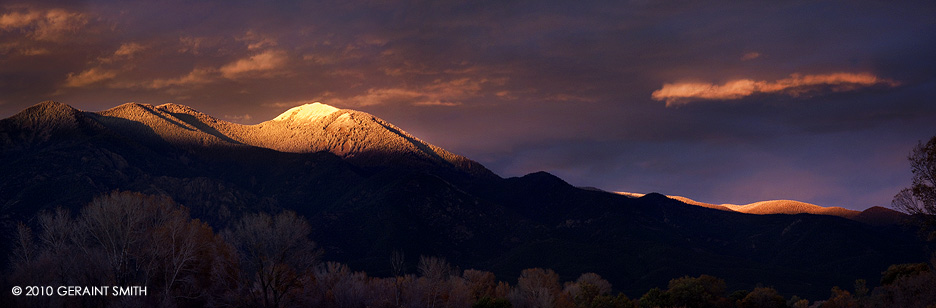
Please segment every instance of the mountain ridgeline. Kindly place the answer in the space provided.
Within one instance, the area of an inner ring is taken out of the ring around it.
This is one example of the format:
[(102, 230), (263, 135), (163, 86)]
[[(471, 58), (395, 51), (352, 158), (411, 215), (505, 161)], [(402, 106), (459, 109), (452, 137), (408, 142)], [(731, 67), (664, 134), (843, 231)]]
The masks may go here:
[(664, 286), (674, 276), (709, 274), (724, 278), (731, 288), (748, 289), (761, 282), (783, 292), (824, 299), (833, 285), (848, 286), (860, 277), (874, 283), (889, 264), (925, 261), (926, 253), (914, 233), (892, 222), (904, 217), (879, 208), (867, 214), (867, 221), (828, 215), (751, 215), (738, 210), (696, 206), (658, 194), (630, 196), (575, 187), (544, 171), (504, 180), (478, 163), (428, 143), (373, 115), (316, 103), (292, 108), (274, 119), (254, 125), (243, 125), (222, 121), (182, 105), (125, 104), (102, 112), (85, 112), (57, 102), (43, 102), (0, 122), (0, 205), (5, 251), (9, 251), (16, 222), (35, 224), (36, 213), (60, 206), (76, 211), (96, 196), (119, 190), (167, 196), (189, 208), (192, 215), (221, 230), (245, 213), (293, 210), (311, 222), (313, 239), (325, 250), (324, 260), (339, 261), (374, 275), (390, 275), (393, 251), (404, 252), (410, 271), (420, 255), (442, 256), (461, 267), (489, 270), (506, 279), (530, 267), (552, 268), (566, 278), (592, 271), (611, 281), (616, 289), (635, 297), (651, 288)]

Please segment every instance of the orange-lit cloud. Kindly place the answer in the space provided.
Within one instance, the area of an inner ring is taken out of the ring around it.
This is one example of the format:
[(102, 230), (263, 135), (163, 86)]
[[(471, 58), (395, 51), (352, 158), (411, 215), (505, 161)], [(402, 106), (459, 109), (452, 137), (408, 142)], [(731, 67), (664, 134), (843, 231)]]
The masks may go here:
[(249, 114), (244, 114), (242, 115), (224, 115), (223, 118), (224, 118), (231, 121), (238, 122), (250, 121), (253, 117)]
[(68, 87), (82, 87), (110, 79), (116, 78), (116, 72), (95, 67), (84, 71), (78, 74), (72, 73), (67, 75), (65, 86)]
[(421, 102), (417, 102), (412, 104), (415, 106), (443, 106), (448, 107), (459, 106), (463, 104), (460, 102), (453, 102), (433, 101), (423, 101)]
[(211, 82), (214, 78), (215, 71), (211, 69), (204, 69), (196, 68), (188, 74), (177, 78), (163, 79), (157, 79), (145, 86), (152, 89), (159, 89), (174, 86), (188, 86), (204, 84)]
[(462, 100), (478, 96), (482, 91), (483, 85), (489, 83), (498, 84), (504, 81), (498, 80), (461, 78), (445, 81), (438, 79), (429, 84), (415, 88), (370, 88), (363, 94), (350, 97), (329, 99), (330, 103), (349, 106), (363, 106), (393, 103), (402, 103), (414, 106), (444, 106), (449, 107), (462, 105)]
[(334, 99), (338, 105), (359, 106), (363, 106), (376, 105), (390, 102), (411, 101), (430, 101), (428, 100), (424, 100), (426, 93), (422, 93), (418, 91), (411, 90), (400, 88), (371, 88), (366, 91), (366, 93), (342, 99)]
[(21, 54), (29, 56), (44, 55), (50, 54), (52, 52), (48, 49), (42, 48), (29, 48), (21, 50)]
[(7, 31), (19, 31), (27, 33), (29, 37), (37, 40), (54, 41), (61, 39), (68, 33), (75, 32), (79, 30), (88, 23), (88, 17), (84, 14), (72, 12), (60, 9), (53, 9), (51, 10), (41, 11), (33, 10), (12, 12), (0, 15), (0, 30)]
[(101, 63), (112, 63), (121, 60), (125, 60), (133, 58), (137, 54), (146, 48), (140, 44), (136, 43), (123, 43), (111, 56), (102, 57), (97, 60)]
[(254, 73), (258, 73), (267, 72), (281, 68), (286, 65), (287, 59), (285, 52), (273, 50), (269, 50), (264, 52), (239, 60), (221, 67), (219, 70), (224, 78), (234, 79)]
[(183, 54), (188, 53), (194, 55), (200, 55), (204, 51), (209, 50), (216, 49), (218, 44), (220, 43), (221, 39), (217, 38), (201, 37), (196, 37), (187, 36), (183, 37), (180, 37), (178, 42), (180, 46), (178, 52)]
[(676, 106), (702, 100), (730, 100), (739, 99), (757, 94), (783, 94), (795, 97), (807, 94), (821, 92), (842, 92), (856, 90), (862, 88), (881, 85), (891, 87), (898, 86), (897, 82), (881, 78), (869, 73), (832, 73), (834, 74), (811, 75), (804, 75), (794, 74), (787, 78), (771, 82), (746, 79), (733, 80), (720, 85), (708, 83), (665, 83), (662, 88), (652, 93), (652, 99), (659, 101), (665, 101), (667, 107)]
[(307, 104), (310, 104), (320, 102), (316, 100), (299, 100), (295, 101), (284, 101), (269, 103), (260, 104), (265, 107), (270, 107), (279, 109), (282, 108), (290, 108)]
[(249, 50), (256, 50), (276, 46), (277, 44), (276, 40), (270, 37), (264, 36), (256, 32), (251, 30), (246, 32), (246, 34), (241, 37), (235, 39), (239, 41), (244, 41), (248, 43), (247, 48)]
[(28, 25), (39, 19), (41, 15), (40, 12), (30, 11), (25, 13), (17, 12), (13, 12), (2, 15), (0, 15), (0, 29), (7, 29), (23, 27)]
[[(159, 78), (143, 82), (114, 82), (108, 86), (115, 88), (136, 88), (159, 89), (174, 87), (190, 87), (212, 83), (222, 78), (235, 79), (245, 77), (270, 77), (274, 71), (285, 66), (287, 60), (285, 52), (271, 50), (232, 62), (219, 68), (209, 67), (196, 68), (185, 75), (173, 78)], [(125, 44), (115, 52), (113, 57), (106, 59), (102, 59), (102, 62), (110, 62), (121, 54), (125, 58), (145, 48), (141, 46)]]
[(124, 43), (119, 47), (117, 51), (115, 51), (114, 56), (130, 57), (139, 52), (145, 49), (141, 44), (135, 43)]

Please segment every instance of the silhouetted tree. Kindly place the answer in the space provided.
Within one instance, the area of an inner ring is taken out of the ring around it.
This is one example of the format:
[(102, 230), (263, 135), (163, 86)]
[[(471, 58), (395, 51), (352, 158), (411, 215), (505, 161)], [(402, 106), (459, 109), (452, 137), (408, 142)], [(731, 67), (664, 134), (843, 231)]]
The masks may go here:
[(417, 268), (421, 276), (417, 282), (424, 291), (423, 305), (430, 308), (439, 307), (444, 305), (446, 295), (449, 282), (449, 279), (455, 271), (449, 263), (443, 258), (428, 256), (421, 256)]
[[(609, 294), (611, 291), (611, 284), (596, 273), (584, 273), (579, 276), (575, 282), (569, 282), (565, 284), (564, 291), (569, 293), (574, 299), (581, 297), (580, 295), (590, 299), (596, 296)], [(587, 295), (580, 294), (582, 291), (583, 286), (591, 286), (591, 287)]]
[(668, 293), (664, 291), (659, 288), (652, 288), (642, 296), (639, 300), (639, 307), (646, 308), (669, 307), (673, 305)]
[(318, 289), (318, 293), (322, 295), (322, 301), (302, 303), (305, 305), (342, 308), (365, 307), (371, 307), (382, 306), (379, 304), (389, 305), (391, 287), (369, 278), (364, 272), (353, 272), (345, 265), (334, 262), (327, 262), (317, 267), (314, 274)]
[(406, 273), (405, 266), (405, 257), (404, 253), (400, 250), (394, 250), (391, 254), (391, 271), (394, 276), (401, 276)]
[(483, 298), (487, 298), (490, 299), (498, 297), (497, 290), (497, 283), (495, 275), (490, 272), (469, 269), (464, 271), (462, 276), (466, 282), (468, 287), (470, 296), (472, 300), (477, 301)]
[(566, 282), (564, 290), (571, 297), (576, 307), (587, 308), (604, 308), (633, 307), (634, 303), (624, 294), (619, 294), (616, 296), (611, 296), (611, 284), (599, 275), (594, 273), (584, 273), (574, 282)]
[(729, 295), (728, 298), (731, 303), (740, 303), (740, 301), (744, 299), (750, 292), (749, 290), (736, 290)]
[(929, 272), (930, 270), (929, 266), (925, 263), (910, 263), (908, 264), (894, 264), (889, 266), (888, 269), (882, 272), (881, 285), (888, 285), (893, 283), (899, 279), (905, 277), (909, 277)]
[[(929, 270), (923, 271), (914, 271), (912, 268), (891, 266), (886, 273), (888, 283), (873, 289), (871, 301), (874, 307), (898, 307), (917, 308), (932, 307), (931, 305), (936, 302), (936, 274)], [(904, 271), (908, 270), (911, 272), (905, 275), (895, 273)]]
[(394, 304), (400, 307), (403, 296), (402, 287), (402, 283), (403, 279), (398, 279), (398, 277), (402, 276), (406, 273), (405, 266), (405, 257), (404, 253), (400, 250), (394, 250), (391, 255), (391, 271), (394, 276), (392, 280), (394, 287)]
[(523, 308), (539, 308), (554, 307), (560, 295), (561, 291), (558, 280), (558, 275), (552, 269), (531, 268), (533, 269), (524, 269), (521, 273), (516, 286), (511, 292), (509, 296), (510, 300), (514, 307)]
[(506, 299), (502, 298), (497, 298), (483, 297), (472, 304), (471, 308), (509, 308), (513, 307), (510, 301)]
[[(197, 307), (216, 304), (215, 291), (221, 289), (217, 273), (230, 270), (234, 263), (224, 257), (231, 255), (222, 240), (205, 224), (189, 218), (188, 211), (168, 198), (144, 195), (131, 192), (115, 192), (94, 198), (74, 219), (68, 211), (61, 208), (38, 215), (38, 242), (34, 242), (31, 230), (23, 225), (18, 230), (18, 242), (11, 260), (14, 268), (13, 279), (21, 285), (63, 285), (96, 286), (104, 285), (147, 286), (147, 296), (119, 298), (120, 305), (141, 306), (151, 305), (166, 306), (192, 305)], [(66, 302), (70, 305), (85, 306), (104, 306), (119, 299), (99, 296), (69, 298), (63, 297), (31, 298), (17, 303), (44, 306), (60, 306)]]
[(417, 268), (420, 274), (424, 277), (433, 281), (442, 281), (448, 279), (454, 271), (453, 267), (443, 258), (428, 256), (420, 256), (420, 259)]
[(297, 296), (304, 279), (310, 275), (321, 254), (315, 243), (308, 238), (311, 229), (306, 221), (291, 211), (285, 211), (273, 217), (266, 213), (248, 214), (235, 224), (233, 228), (225, 232), (224, 236), (236, 249), (240, 257), (240, 264), (246, 283), (246, 292), (256, 305), (267, 307), (287, 307)]
[(936, 135), (925, 144), (921, 142), (914, 148), (908, 158), (911, 164), (911, 170), (913, 174), (911, 187), (903, 189), (894, 197), (892, 205), (896, 208), (924, 218), (924, 226), (925, 230), (929, 231), (928, 238), (930, 241), (936, 239)]
[(834, 286), (831, 291), (832, 293), (830, 298), (820, 306), (823, 308), (850, 308), (857, 307), (857, 302), (850, 292), (843, 290), (837, 286)]
[(787, 307), (794, 308), (805, 308), (809, 307), (809, 302), (807, 299), (803, 299), (795, 295), (794, 294), (787, 302)]
[(767, 287), (757, 287), (745, 296), (741, 301), (739, 306), (743, 308), (781, 308), (786, 307), (786, 301), (775, 289)]
[(677, 306), (698, 307), (718, 307), (726, 305), (728, 301), (724, 296), (726, 286), (724, 281), (713, 276), (705, 275), (701, 275), (697, 278), (686, 276), (671, 280), (667, 292), (673, 305)]
[(32, 230), (22, 222), (17, 224), (17, 233), (15, 239), (15, 246), (9, 262), (15, 266), (27, 267), (35, 260), (37, 252), (37, 248), (34, 242)]

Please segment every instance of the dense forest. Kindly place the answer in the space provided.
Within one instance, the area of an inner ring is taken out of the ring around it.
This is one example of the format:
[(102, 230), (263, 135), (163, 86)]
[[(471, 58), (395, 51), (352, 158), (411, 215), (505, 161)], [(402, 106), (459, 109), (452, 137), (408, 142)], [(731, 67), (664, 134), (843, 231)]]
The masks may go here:
[(856, 277), (854, 285), (832, 288), (827, 299), (807, 299), (796, 296), (786, 297), (770, 286), (759, 286), (749, 290), (727, 290), (725, 280), (708, 275), (678, 277), (670, 280), (666, 287), (649, 289), (637, 299), (615, 292), (614, 287), (598, 273), (582, 273), (575, 281), (561, 282), (557, 273), (550, 269), (532, 268), (523, 270), (514, 282), (498, 281), (492, 272), (474, 269), (462, 270), (439, 257), (421, 256), (415, 269), (407, 268), (407, 256), (401, 251), (394, 251), (389, 265), (394, 277), (370, 277), (367, 273), (354, 271), (346, 265), (321, 259), (322, 252), (310, 237), (310, 225), (304, 218), (291, 211), (245, 214), (224, 230), (214, 230), (207, 224), (191, 217), (187, 209), (167, 197), (146, 195), (132, 192), (114, 192), (96, 198), (75, 214), (61, 208), (41, 213), (34, 221), (22, 222), (17, 227), (16, 242), (3, 278), (5, 286), (146, 286), (146, 296), (13, 296), (8, 292), (3, 293), (3, 302), (19, 306), (47, 307), (52, 306), (243, 307), (635, 307), (932, 307), (936, 301), (936, 273), (930, 264), (898, 264), (882, 270), (881, 285), (870, 291), (862, 277)]

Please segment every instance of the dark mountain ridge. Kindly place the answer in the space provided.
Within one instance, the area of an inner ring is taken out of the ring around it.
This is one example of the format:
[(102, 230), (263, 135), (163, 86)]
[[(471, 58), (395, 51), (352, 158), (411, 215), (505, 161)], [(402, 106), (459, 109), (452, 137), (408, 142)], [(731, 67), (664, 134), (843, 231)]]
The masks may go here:
[[(461, 267), (492, 270), (505, 280), (530, 267), (552, 268), (567, 278), (586, 272), (597, 272), (632, 297), (678, 276), (707, 274), (725, 278), (731, 288), (749, 288), (758, 283), (775, 286), (780, 292), (824, 299), (833, 285), (850, 286), (859, 277), (874, 283), (888, 264), (923, 261), (927, 254), (913, 233), (894, 225), (878, 226), (832, 216), (803, 214), (791, 215), (753, 215), (692, 206), (656, 193), (634, 198), (605, 192), (577, 188), (543, 171), (516, 178), (501, 179), (477, 163), (424, 142), (367, 113), (317, 106), (291, 110), (274, 120), (253, 127), (224, 122), (180, 105), (127, 104), (102, 112), (84, 112), (60, 103), (44, 102), (0, 122), (0, 216), (4, 233), (10, 235), (16, 221), (33, 222), (37, 212), (60, 206), (76, 210), (94, 196), (118, 189), (165, 195), (190, 208), (193, 215), (220, 230), (244, 212), (292, 210), (306, 217), (313, 227), (313, 237), (326, 251), (325, 259), (343, 262), (374, 275), (389, 275), (391, 251), (404, 251), (411, 270), (419, 255), (443, 256)], [(280, 135), (288, 143), (277, 146)], [(9, 247), (11, 238), (5, 238), (2, 245)], [(376, 134), (378, 143), (366, 143)]]

